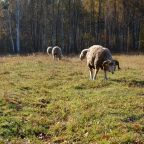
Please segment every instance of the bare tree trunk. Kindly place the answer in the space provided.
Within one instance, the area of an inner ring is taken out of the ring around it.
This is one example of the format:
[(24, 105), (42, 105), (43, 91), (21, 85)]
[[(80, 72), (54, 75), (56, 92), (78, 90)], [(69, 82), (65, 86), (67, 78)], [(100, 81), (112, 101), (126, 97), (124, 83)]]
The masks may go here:
[(72, 20), (71, 15), (71, 0), (69, 0), (69, 7), (68, 5), (69, 9), (69, 31), (68, 29), (69, 33), (69, 48), (68, 52), (71, 52), (71, 49), (72, 37), (71, 24), (71, 18)]
[(140, 40), (141, 27), (140, 21), (138, 21), (138, 25), (137, 28), (138, 26), (137, 31), (137, 36), (136, 34), (137, 38), (137, 45), (138, 55), (140, 53), (141, 47), (141, 38)]
[(11, 19), (10, 14), (8, 9), (5, 11), (7, 12), (8, 26), (10, 38), (11, 42), (12, 50), (13, 54), (15, 51), (14, 44), (13, 35), (12, 37), (12, 32)]
[(128, 26), (127, 35), (127, 47), (126, 52), (128, 53), (129, 52), (130, 40), (130, 31)]
[(101, 0), (99, 0), (99, 7), (98, 12), (98, 16), (97, 29), (97, 42), (100, 43), (100, 29), (101, 29), (100, 25), (101, 11)]
[(52, 0), (52, 14), (53, 20), (52, 24), (53, 22), (52, 27), (52, 46), (55, 46), (55, 30), (56, 26), (55, 28), (56, 23), (55, 19), (55, 15), (54, 4), (55, 6), (54, 0)]
[(105, 14), (105, 33), (106, 37), (105, 35), (106, 38), (105, 43), (106, 47), (109, 47), (110, 45), (110, 35), (111, 37), (110, 32), (110, 18), (109, 18), (111, 10), (110, 12), (110, 1), (108, 0), (106, 3), (106, 10), (107, 12)]
[(20, 0), (16, 0), (16, 41), (17, 49), (17, 53), (20, 53)]
[(64, 49), (64, 16), (63, 12), (64, 14), (63, 5), (63, 1), (61, 7), (62, 7), (61, 10), (61, 45), (63, 51)]

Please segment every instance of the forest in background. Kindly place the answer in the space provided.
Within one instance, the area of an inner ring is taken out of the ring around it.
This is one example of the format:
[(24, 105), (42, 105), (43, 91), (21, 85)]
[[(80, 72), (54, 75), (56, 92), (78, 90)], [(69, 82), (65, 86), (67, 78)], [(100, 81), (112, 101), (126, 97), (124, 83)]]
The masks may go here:
[(60, 46), (65, 54), (79, 53), (83, 49), (93, 45), (94, 44), (99, 44), (104, 46), (108, 48), (114, 52), (126, 53), (133, 52), (144, 52), (144, 0), (0, 0), (0, 54), (15, 53), (26, 53), (41, 52), (45, 52), (48, 46), (53, 46), (57, 45)]

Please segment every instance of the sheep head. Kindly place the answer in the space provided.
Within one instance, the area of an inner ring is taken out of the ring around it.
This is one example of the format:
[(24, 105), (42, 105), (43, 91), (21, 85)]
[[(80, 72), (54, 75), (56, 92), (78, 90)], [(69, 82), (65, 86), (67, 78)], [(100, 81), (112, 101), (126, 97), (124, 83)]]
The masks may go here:
[(119, 70), (121, 69), (119, 65), (119, 61), (117, 60), (112, 60), (114, 61), (116, 66), (117, 66)]
[(113, 74), (116, 68), (115, 61), (113, 60), (107, 60), (103, 62), (103, 68), (104, 70), (112, 73)]
[(80, 55), (80, 59), (83, 60), (86, 56), (88, 49), (83, 49), (85, 50), (82, 50)]

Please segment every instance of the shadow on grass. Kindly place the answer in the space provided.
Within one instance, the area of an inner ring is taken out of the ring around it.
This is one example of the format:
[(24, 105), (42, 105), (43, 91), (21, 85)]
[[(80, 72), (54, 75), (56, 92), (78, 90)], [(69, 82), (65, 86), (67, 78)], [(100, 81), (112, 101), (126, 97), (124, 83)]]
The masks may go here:
[(21, 92), (22, 91), (25, 91), (32, 90), (32, 88), (27, 86), (24, 86), (20, 87)]
[(125, 118), (121, 121), (128, 123), (129, 122), (136, 122), (136, 121), (144, 118), (144, 114), (140, 114), (142, 115), (133, 115)]
[(138, 87), (143, 88), (144, 86), (144, 80), (128, 80), (125, 78), (121, 78), (123, 79), (112, 79), (112, 81), (124, 84), (129, 86), (130, 87)]
[(81, 83), (74, 86), (74, 89), (80, 90), (85, 89), (89, 89), (102, 88), (107, 87), (112, 84), (110, 81), (98, 81), (100, 82), (94, 81), (88, 81), (90, 82)]
[(1, 75), (7, 75), (11, 73), (9, 71), (5, 71), (0, 74)]

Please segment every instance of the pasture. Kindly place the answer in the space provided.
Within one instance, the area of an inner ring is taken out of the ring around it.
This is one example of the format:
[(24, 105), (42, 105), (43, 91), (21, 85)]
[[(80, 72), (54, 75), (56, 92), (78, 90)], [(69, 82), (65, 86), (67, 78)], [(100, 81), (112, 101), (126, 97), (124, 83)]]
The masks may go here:
[(23, 144), (41, 144), (45, 143), (53, 144), (57, 144), (61, 143), (66, 144), (126, 144), (144, 144), (144, 56), (142, 55), (138, 56), (114, 55), (114, 58), (119, 59), (121, 70), (115, 72), (115, 74), (108, 73), (109, 80), (105, 81), (103, 71), (99, 71), (96, 81), (89, 80), (89, 73), (86, 65), (86, 61), (80, 61), (78, 57), (66, 57), (61, 61), (54, 61), (50, 56), (39, 54), (38, 55), (22, 56), (9, 56), (0, 58), (0, 136), (0, 143)]

